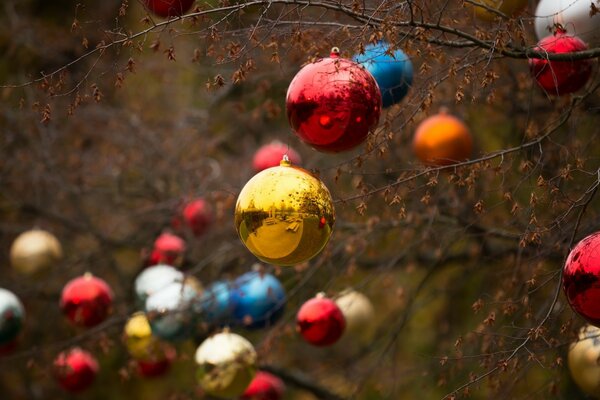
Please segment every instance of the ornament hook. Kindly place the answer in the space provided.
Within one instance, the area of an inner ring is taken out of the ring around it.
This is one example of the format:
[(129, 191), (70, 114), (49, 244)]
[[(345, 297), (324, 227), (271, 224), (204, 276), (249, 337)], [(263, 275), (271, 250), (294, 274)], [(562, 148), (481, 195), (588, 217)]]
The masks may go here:
[(331, 58), (335, 58), (339, 57), (340, 53), (340, 49), (336, 46), (335, 46), (331, 48), (330, 55)]

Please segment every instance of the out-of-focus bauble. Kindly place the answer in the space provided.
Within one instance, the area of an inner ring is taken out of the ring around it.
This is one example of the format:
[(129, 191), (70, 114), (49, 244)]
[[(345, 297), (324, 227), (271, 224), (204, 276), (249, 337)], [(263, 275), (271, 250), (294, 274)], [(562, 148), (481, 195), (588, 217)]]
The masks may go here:
[(69, 281), (64, 287), (61, 294), (60, 307), (63, 312), (73, 324), (85, 327), (92, 327), (104, 321), (111, 311), (113, 298), (113, 292), (105, 281), (87, 273), (82, 276)]
[(199, 303), (197, 307), (202, 316), (203, 322), (213, 326), (224, 326), (232, 324), (234, 321), (233, 315), (234, 305), (231, 294), (232, 290), (232, 284), (226, 281), (216, 281), (209, 286), (203, 293)]
[(204, 391), (213, 396), (221, 398), (231, 398), (241, 396), (255, 375), (257, 355), (251, 343), (240, 335), (228, 332), (223, 332), (212, 336), (205, 340), (198, 348), (195, 355), (195, 360), (198, 365), (198, 378), (200, 385)]
[(213, 220), (211, 205), (203, 198), (197, 198), (184, 204), (179, 215), (174, 219), (172, 224), (175, 229), (181, 228), (182, 226), (191, 231), (195, 237), (200, 237), (205, 233), (211, 225)]
[(311, 344), (317, 346), (328, 346), (333, 344), (341, 337), (345, 330), (346, 324), (344, 317), (340, 309), (333, 300), (327, 298), (322, 295), (318, 295), (304, 303), (298, 312), (296, 319), (297, 329), (306, 341)]
[(344, 337), (362, 344), (367, 344), (371, 342), (375, 333), (375, 310), (369, 298), (363, 294), (354, 290), (346, 290), (339, 295), (335, 300), (336, 305), (340, 308), (346, 323), (346, 327)]
[(600, 232), (597, 232), (581, 240), (571, 251), (565, 263), (563, 274), (563, 288), (571, 308), (593, 325), (600, 326)]
[(20, 273), (29, 274), (33, 274), (45, 270), (58, 263), (62, 258), (63, 254), (61, 245), (57, 238), (52, 234), (44, 230), (34, 229), (22, 233), (13, 241), (10, 251), (10, 259), (12, 267)]
[(238, 197), (235, 209), (235, 226), (243, 243), (256, 257), (267, 263), (283, 266), (292, 266), (306, 261), (317, 255), (326, 245), (331, 235), (334, 222), (334, 210), (332, 198), (326, 186), (317, 178), (304, 169), (293, 166), (288, 161), (282, 161), (280, 166), (267, 169), (255, 175), (244, 187)]
[(426, 119), (419, 124), (415, 133), (412, 144), (413, 150), (415, 154), (423, 163), (433, 166), (441, 166), (453, 164), (468, 159), (472, 153), (473, 143), (470, 131), (463, 121), (454, 116), (450, 115), (443, 109), (441, 112)]
[(575, 35), (591, 46), (596, 46), (600, 45), (600, 13), (591, 14), (591, 8), (592, 0), (541, 0), (538, 4), (535, 13), (535, 29), (537, 37), (540, 40), (552, 35), (556, 31), (556, 27), (559, 26), (566, 30), (569, 34)]
[(354, 56), (353, 60), (364, 66), (374, 77), (379, 87), (382, 97), (382, 103), (384, 108), (389, 107), (399, 102), (406, 96), (413, 81), (413, 68), (412, 63), (408, 57), (403, 51), (398, 49), (389, 54), (389, 44), (385, 42), (379, 42), (375, 44), (370, 44), (365, 47), (363, 54), (358, 54)]
[(283, 315), (286, 302), (286, 293), (281, 283), (276, 277), (271, 274), (253, 271), (242, 275), (233, 283), (232, 298), (232, 302), (234, 305), (234, 315), (236, 323), (250, 329), (265, 328), (263, 327), (271, 326)]
[(154, 378), (162, 376), (166, 374), (169, 370), (172, 363), (172, 359), (167, 357), (162, 358), (154, 360), (144, 360), (140, 359), (135, 361), (137, 366), (138, 373), (143, 377), (150, 378)]
[[(538, 85), (549, 95), (559, 96), (575, 92), (584, 87), (591, 75), (593, 63), (591, 59), (568, 61), (552, 61), (542, 58), (529, 58), (530, 70)], [(540, 41), (535, 49), (545, 54), (561, 54), (575, 52), (588, 49), (587, 45), (577, 37), (568, 35), (561, 31), (554, 35), (546, 37)]]
[(183, 257), (186, 249), (186, 245), (184, 240), (178, 236), (167, 232), (160, 235), (155, 241), (148, 261), (148, 265), (162, 264), (162, 263), (176, 266), (180, 266), (183, 261)]
[(90, 387), (93, 383), (98, 372), (99, 368), (97, 361), (90, 353), (79, 348), (73, 348), (59, 354), (54, 361), (54, 374), (59, 384), (67, 391), (76, 393), (81, 392)]
[(187, 339), (195, 333), (198, 316), (194, 307), (201, 295), (202, 289), (200, 283), (195, 279), (187, 276), (184, 282), (174, 282), (149, 296), (146, 301), (146, 313), (152, 329), (152, 334), (157, 337), (169, 341), (175, 341)]
[(250, 384), (246, 389), (240, 400), (279, 400), (283, 399), (285, 391), (285, 386), (282, 380), (275, 376), (267, 372), (262, 371), (258, 371)]
[(339, 57), (339, 51), (334, 47), (329, 58), (322, 58), (303, 67), (292, 80), (288, 88), (286, 102), (287, 114), (290, 125), (299, 138), (319, 151), (330, 152), (339, 152), (349, 150), (361, 144), (367, 137), (370, 131), (377, 126), (381, 111), (381, 93), (373, 76), (360, 65), (350, 60)]
[[(526, 8), (528, 1), (526, 0), (476, 0), (476, 2), (488, 7), (499, 11), (509, 17), (514, 16)], [(499, 17), (499, 15), (485, 8), (485, 7), (470, 3), (466, 4), (473, 10), (476, 17), (486, 21), (492, 21)]]
[(284, 155), (287, 155), (291, 163), (297, 165), (301, 164), (301, 157), (293, 148), (279, 141), (275, 140), (260, 147), (253, 156), (253, 167), (256, 173), (268, 168), (279, 166)]
[(600, 397), (600, 328), (591, 325), (587, 325), (581, 328), (577, 342), (571, 344), (568, 355), (568, 365), (572, 378), (582, 391), (591, 396), (596, 398)]
[(180, 16), (186, 13), (190, 9), (193, 4), (195, 0), (144, 0), (144, 3), (148, 9), (148, 10), (161, 17), (166, 18)]
[(12, 345), (23, 328), (25, 319), (25, 311), (21, 302), (15, 294), (8, 290), (0, 288), (0, 347), (4, 347), (3, 353), (8, 353), (12, 349)]
[(158, 339), (152, 335), (152, 330), (147, 318), (143, 312), (136, 312), (127, 322), (124, 328), (124, 338), (127, 349), (130, 355), (134, 358), (140, 360), (148, 360), (162, 356), (163, 351), (163, 347)]
[(145, 307), (146, 300), (149, 296), (174, 282), (183, 282), (185, 277), (184, 273), (169, 265), (163, 264), (159, 264), (145, 269), (135, 278), (134, 289), (137, 301), (142, 308)]

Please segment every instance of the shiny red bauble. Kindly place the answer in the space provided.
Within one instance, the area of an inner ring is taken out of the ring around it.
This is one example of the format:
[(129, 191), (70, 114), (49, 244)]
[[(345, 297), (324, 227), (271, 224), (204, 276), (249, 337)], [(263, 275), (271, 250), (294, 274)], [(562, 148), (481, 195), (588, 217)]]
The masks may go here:
[(167, 373), (170, 368), (172, 360), (168, 358), (156, 360), (136, 360), (137, 368), (138, 372), (142, 377), (153, 378), (157, 377), (162, 376)]
[(381, 112), (382, 102), (381, 93), (373, 76), (361, 65), (350, 60), (339, 57), (339, 51), (334, 47), (329, 58), (324, 58), (303, 67), (296, 75), (288, 87), (286, 103), (288, 120), (295, 133), (305, 142), (321, 152), (339, 152), (351, 149), (362, 143), (367, 137), (370, 131), (377, 126)]
[(277, 377), (267, 372), (258, 371), (252, 381), (245, 391), (240, 400), (279, 400), (283, 399), (285, 388), (283, 381)]
[(253, 160), (253, 167), (256, 173), (268, 168), (279, 166), (284, 155), (286, 154), (293, 165), (300, 165), (302, 161), (300, 156), (294, 149), (283, 143), (278, 141), (274, 141), (259, 148), (254, 155)]
[(298, 313), (296, 319), (297, 328), (303, 337), (307, 342), (316, 346), (327, 346), (336, 342), (342, 335), (345, 329), (345, 319), (340, 309), (333, 300), (324, 297), (320, 295), (309, 300), (303, 304)]
[(76, 325), (87, 327), (95, 326), (105, 320), (111, 310), (113, 297), (112, 291), (105, 281), (90, 274), (85, 274), (84, 276), (76, 278), (67, 283), (62, 291), (60, 302), (60, 306), (64, 314)]
[(210, 205), (204, 198), (197, 198), (185, 204), (181, 211), (181, 215), (173, 220), (173, 227), (177, 229), (184, 226), (188, 229), (197, 237), (202, 236), (208, 229), (212, 223), (212, 210)]
[(144, 3), (148, 9), (148, 10), (161, 17), (166, 18), (171, 17), (180, 16), (184, 14), (190, 9), (193, 4), (195, 0), (144, 0)]
[(565, 263), (563, 274), (563, 288), (571, 308), (593, 325), (600, 326), (600, 232), (596, 232), (580, 241), (571, 251)]
[(184, 240), (178, 236), (170, 233), (162, 233), (155, 241), (148, 261), (148, 265), (165, 264), (176, 266), (180, 265), (182, 263), (184, 254), (186, 249), (186, 245)]
[[(538, 85), (547, 93), (551, 95), (559, 96), (575, 92), (582, 88), (590, 78), (592, 70), (592, 60), (560, 61), (551, 61), (541, 58), (529, 59), (531, 75), (535, 78)], [(570, 53), (585, 50), (589, 47), (580, 39), (564, 33), (564, 31), (559, 31), (553, 36), (549, 36), (541, 40), (535, 50), (550, 54), (559, 54)]]
[(91, 386), (94, 381), (99, 369), (96, 359), (89, 353), (79, 348), (74, 348), (64, 352), (60, 353), (54, 361), (54, 374), (59, 384), (66, 390), (70, 392), (80, 392)]

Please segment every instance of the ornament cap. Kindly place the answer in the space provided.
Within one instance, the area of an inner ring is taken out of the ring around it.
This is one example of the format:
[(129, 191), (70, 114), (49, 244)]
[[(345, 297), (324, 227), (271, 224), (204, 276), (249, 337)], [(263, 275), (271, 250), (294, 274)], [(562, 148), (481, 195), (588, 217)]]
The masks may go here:
[(330, 54), (330, 58), (339, 58), (340, 54), (340, 49), (337, 47), (335, 46), (331, 48)]
[(320, 292), (315, 295), (315, 298), (319, 299), (323, 299), (326, 298), (326, 294), (324, 292)]
[(449, 108), (445, 106), (441, 106), (440, 108), (439, 106), (438, 112), (439, 114), (446, 115), (450, 113), (450, 112)]
[(280, 166), (284, 167), (288, 167), (292, 165), (292, 164), (287, 154), (284, 154), (281, 161), (280, 162)]
[(89, 280), (93, 278), (93, 274), (91, 272), (87, 271), (83, 274), (83, 277), (87, 280)]

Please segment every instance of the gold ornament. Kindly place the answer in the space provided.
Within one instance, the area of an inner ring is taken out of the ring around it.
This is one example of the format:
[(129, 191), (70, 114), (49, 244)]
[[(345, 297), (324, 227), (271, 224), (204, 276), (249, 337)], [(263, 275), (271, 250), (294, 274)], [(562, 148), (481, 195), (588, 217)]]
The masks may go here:
[(62, 248), (60, 243), (54, 235), (46, 231), (38, 229), (33, 229), (20, 234), (14, 241), (10, 250), (10, 255), (11, 265), (18, 271), (25, 274), (33, 274), (46, 269), (57, 263), (62, 257)]
[(499, 15), (485, 8), (484, 6), (497, 10), (509, 17), (516, 15), (521, 11), (527, 7), (527, 0), (475, 0), (479, 3), (483, 5), (483, 6), (468, 4), (474, 11), (476, 16), (481, 19), (490, 22), (495, 20)]
[(317, 178), (304, 169), (294, 166), (284, 157), (279, 166), (267, 169), (255, 175), (244, 187), (238, 197), (235, 212), (235, 225), (242, 242), (256, 257), (267, 263), (283, 266), (292, 266), (311, 259), (319, 253), (327, 243), (331, 235), (335, 218), (332, 198), (326, 186)]
[(251, 343), (239, 335), (225, 331), (206, 339), (198, 348), (195, 355), (195, 359), (198, 366), (198, 377), (200, 385), (208, 394), (221, 398), (236, 398), (243, 394), (255, 375), (257, 355)]
[(135, 312), (127, 322), (124, 329), (124, 333), (125, 343), (128, 351), (132, 357), (138, 360), (150, 360), (160, 358), (165, 355), (160, 341), (152, 335), (151, 327), (146, 316), (143, 312)]
[(590, 325), (583, 326), (579, 333), (579, 341), (571, 344), (568, 355), (568, 366), (574, 381), (582, 391), (596, 398), (600, 398), (600, 363), (597, 361), (600, 360), (600, 328)]
[(375, 333), (375, 325), (374, 321), (375, 313), (374, 307), (368, 297), (361, 293), (353, 290), (344, 290), (335, 301), (345, 318), (346, 324), (346, 328), (340, 344), (347, 341), (344, 339), (349, 339), (353, 342), (358, 342), (363, 345), (365, 345), (371, 342)]

